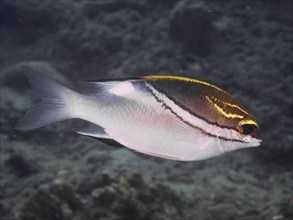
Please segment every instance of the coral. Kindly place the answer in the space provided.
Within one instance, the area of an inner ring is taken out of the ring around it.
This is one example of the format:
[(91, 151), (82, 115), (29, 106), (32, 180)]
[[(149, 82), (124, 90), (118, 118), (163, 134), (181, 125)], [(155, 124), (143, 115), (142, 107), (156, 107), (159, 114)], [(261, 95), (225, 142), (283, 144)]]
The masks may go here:
[[(28, 200), (22, 210), (22, 220), (49, 219), (58, 220), (70, 218), (74, 215), (79, 216), (82, 220), (82, 216), (88, 216), (88, 218), (93, 220), (98, 217), (107, 216), (111, 219), (126, 219), (133, 218), (139, 220), (146, 220), (151, 218), (166, 219), (170, 216), (174, 219), (179, 218), (181, 215), (178, 198), (168, 187), (160, 183), (152, 182), (145, 182), (140, 174), (136, 173), (129, 173), (126, 177), (119, 180), (112, 178), (106, 173), (102, 173), (99, 179), (103, 181), (95, 185), (97, 186), (92, 186), (91, 199), (88, 198), (86, 203), (81, 199), (84, 195), (77, 191), (70, 183), (69, 173), (65, 169), (58, 172), (57, 177), (52, 183), (38, 191)], [(92, 209), (96, 209), (95, 213), (87, 213)], [(45, 210), (48, 210), (47, 214)]]
[(64, 220), (64, 216), (62, 212), (61, 203), (60, 201), (53, 196), (48, 192), (44, 191), (39, 191), (29, 199), (24, 206), (22, 210), (21, 220), (40, 220), (38, 219), (47, 220)]

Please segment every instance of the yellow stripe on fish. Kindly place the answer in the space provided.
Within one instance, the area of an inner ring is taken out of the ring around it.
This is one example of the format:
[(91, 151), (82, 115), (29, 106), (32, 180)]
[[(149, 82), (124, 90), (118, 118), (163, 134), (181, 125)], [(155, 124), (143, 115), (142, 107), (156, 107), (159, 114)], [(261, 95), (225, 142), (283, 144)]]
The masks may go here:
[[(212, 103), (213, 106), (217, 109), (219, 113), (223, 115), (225, 117), (230, 118), (234, 119), (232, 118), (237, 118), (241, 119), (245, 116), (244, 115), (232, 114), (227, 112), (217, 104), (212, 101), (208, 96), (205, 96), (208, 101)], [(228, 106), (233, 106), (233, 107), (236, 105), (230, 105)]]
[(214, 88), (220, 91), (225, 92), (225, 91), (209, 83), (202, 81), (198, 80), (185, 77), (179, 76), (173, 76), (157, 75), (147, 75), (149, 76), (145, 76), (142, 78), (149, 79), (161, 79), (178, 80), (188, 82), (198, 83), (206, 85)]

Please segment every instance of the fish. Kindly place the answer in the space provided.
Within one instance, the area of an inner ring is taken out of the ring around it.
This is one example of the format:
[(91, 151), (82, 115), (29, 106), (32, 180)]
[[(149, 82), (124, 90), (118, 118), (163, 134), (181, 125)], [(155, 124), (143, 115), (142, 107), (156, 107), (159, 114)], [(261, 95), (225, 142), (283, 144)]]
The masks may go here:
[(93, 81), (85, 82), (87, 90), (81, 92), (69, 88), (42, 73), (30, 67), (25, 67), (25, 74), (29, 82), (42, 99), (24, 115), (14, 127), (18, 130), (30, 130), (45, 126), (58, 121), (77, 118), (90, 122), (90, 126), (76, 132), (81, 135), (92, 137), (102, 140), (112, 140), (134, 151), (156, 157), (178, 161), (197, 161), (215, 157), (228, 152), (243, 148), (260, 146), (261, 142), (258, 123), (240, 103), (228, 93), (214, 85), (200, 80), (179, 76), (149, 75), (141, 77), (125, 79)]

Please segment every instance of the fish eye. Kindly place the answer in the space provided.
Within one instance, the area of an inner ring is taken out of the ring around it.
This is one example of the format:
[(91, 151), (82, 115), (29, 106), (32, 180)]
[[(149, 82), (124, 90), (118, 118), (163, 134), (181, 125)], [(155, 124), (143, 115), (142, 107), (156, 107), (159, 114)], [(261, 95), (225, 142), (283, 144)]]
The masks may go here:
[(240, 126), (239, 131), (241, 134), (248, 135), (252, 133), (254, 131), (255, 125), (249, 124), (244, 124)]

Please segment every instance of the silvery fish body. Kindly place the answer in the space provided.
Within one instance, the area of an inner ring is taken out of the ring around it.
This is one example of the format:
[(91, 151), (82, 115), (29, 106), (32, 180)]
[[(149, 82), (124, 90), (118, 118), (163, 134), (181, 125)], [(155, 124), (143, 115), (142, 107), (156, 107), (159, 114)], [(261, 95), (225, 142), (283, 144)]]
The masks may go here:
[(112, 139), (132, 150), (154, 156), (173, 160), (188, 161), (207, 159), (227, 152), (242, 148), (259, 146), (261, 141), (258, 132), (258, 126), (254, 118), (231, 96), (217, 87), (202, 81), (182, 77), (166, 76), (148, 76), (137, 79), (133, 79), (102, 82), (88, 82), (91, 92), (80, 93), (67, 88), (59, 83), (28, 67), (27, 77), (32, 86), (36, 89), (42, 98), (41, 102), (30, 109), (15, 127), (20, 130), (28, 130), (44, 126), (53, 122), (71, 118), (79, 118), (92, 123), (94, 125), (78, 133), (84, 135), (106, 139)]

